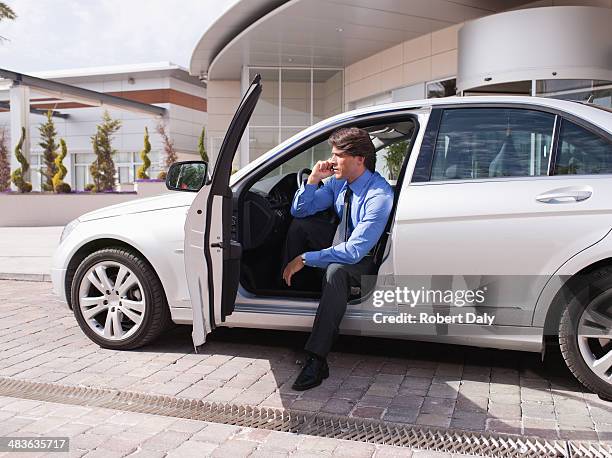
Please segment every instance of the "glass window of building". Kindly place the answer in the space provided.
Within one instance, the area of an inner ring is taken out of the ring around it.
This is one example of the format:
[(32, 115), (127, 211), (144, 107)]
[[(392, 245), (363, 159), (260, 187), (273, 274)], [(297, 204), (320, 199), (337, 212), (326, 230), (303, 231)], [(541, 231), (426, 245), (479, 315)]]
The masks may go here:
[[(138, 167), (143, 164), (140, 158), (140, 152), (120, 152), (115, 155), (114, 159), (116, 172), (116, 183), (119, 184), (133, 183), (136, 179)], [(73, 186), (75, 190), (83, 191), (86, 185), (93, 183), (89, 168), (96, 157), (91, 153), (73, 153)], [(150, 178), (155, 179), (164, 166), (161, 164), (162, 156), (160, 151), (151, 151), (148, 158), (152, 161), (147, 173)]]
[(536, 82), (536, 96), (568, 100), (585, 101), (589, 100), (593, 103), (606, 107), (612, 107), (612, 81), (590, 80), (572, 80), (567, 79), (563, 80), (540, 80)]
[(31, 177), (32, 191), (41, 191), (43, 182), (46, 178), (41, 171), (45, 167), (42, 152), (32, 152), (29, 159), (30, 165)]
[(451, 78), (443, 80), (428, 82), (426, 85), (426, 98), (439, 98), (451, 96), (455, 96), (457, 92), (456, 82), (456, 78)]
[[(343, 69), (277, 68), (249, 68), (249, 82), (258, 72), (262, 78), (263, 91), (249, 123), (248, 152), (248, 161), (254, 160), (280, 143), (313, 124), (343, 111), (343, 96), (344, 92)], [(313, 147), (309, 163), (318, 153)]]
[(495, 108), (467, 108), (444, 110), (435, 149), (431, 179), (433, 181), (495, 177), (534, 176), (547, 175), (554, 122), (554, 115), (530, 110)]

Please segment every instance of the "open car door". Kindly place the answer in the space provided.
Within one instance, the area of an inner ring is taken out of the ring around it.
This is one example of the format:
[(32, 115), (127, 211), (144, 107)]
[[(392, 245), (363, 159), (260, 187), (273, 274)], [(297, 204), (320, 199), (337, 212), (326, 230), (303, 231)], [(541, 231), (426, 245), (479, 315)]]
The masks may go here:
[(211, 180), (200, 189), (188, 211), (185, 226), (184, 256), (186, 273), (193, 313), (193, 327), (192, 338), (196, 348), (205, 342), (207, 334), (232, 313), (239, 283), (241, 250), (241, 244), (231, 239), (233, 207), (232, 209), (233, 196), (229, 184), (234, 156), (247, 125), (256, 105), (262, 90), (260, 75), (256, 75), (234, 115), (224, 139), (211, 176)]

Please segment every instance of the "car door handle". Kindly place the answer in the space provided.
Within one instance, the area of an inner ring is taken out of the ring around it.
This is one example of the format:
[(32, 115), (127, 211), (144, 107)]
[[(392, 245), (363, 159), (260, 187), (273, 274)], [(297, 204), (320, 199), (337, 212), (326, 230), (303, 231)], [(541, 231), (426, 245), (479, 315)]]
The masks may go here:
[(560, 203), (571, 203), (584, 201), (592, 196), (592, 190), (587, 187), (578, 189), (576, 188), (567, 188), (550, 191), (536, 196), (536, 201), (544, 203), (551, 203), (555, 204)]
[(224, 246), (223, 242), (219, 242), (217, 243), (212, 243), (210, 246), (213, 248), (219, 248), (223, 249), (224, 247)]

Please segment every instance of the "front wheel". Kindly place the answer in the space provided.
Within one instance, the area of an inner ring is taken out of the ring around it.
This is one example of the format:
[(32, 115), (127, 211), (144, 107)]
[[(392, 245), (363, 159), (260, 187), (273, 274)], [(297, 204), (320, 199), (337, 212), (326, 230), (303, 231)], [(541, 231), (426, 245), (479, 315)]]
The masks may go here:
[(572, 288), (573, 292), (571, 301), (563, 312), (559, 327), (559, 341), (562, 355), (568, 367), (575, 377), (585, 386), (604, 399), (612, 400), (612, 267), (604, 267), (594, 271), (575, 282)]
[(72, 283), (71, 294), (74, 314), (80, 327), (89, 338), (103, 348), (128, 350), (143, 346), (156, 339), (170, 322), (169, 310), (161, 282), (152, 268), (140, 255), (123, 248), (106, 248), (93, 253), (83, 260), (77, 269)]

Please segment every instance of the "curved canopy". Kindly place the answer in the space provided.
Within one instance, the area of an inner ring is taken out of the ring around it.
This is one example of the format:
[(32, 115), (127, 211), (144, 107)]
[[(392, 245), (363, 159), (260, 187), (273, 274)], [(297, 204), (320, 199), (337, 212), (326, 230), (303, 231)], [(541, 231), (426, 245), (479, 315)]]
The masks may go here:
[(378, 52), (413, 38), (456, 24), (529, 3), (524, 0), (381, 0), (374, 2), (367, 0), (262, 0), (257, 2), (233, 0), (231, 4), (225, 11), (205, 32), (194, 50), (190, 64), (191, 75), (206, 76), (211, 80), (220, 79), (238, 79), (243, 65), (257, 66), (344, 67)]

